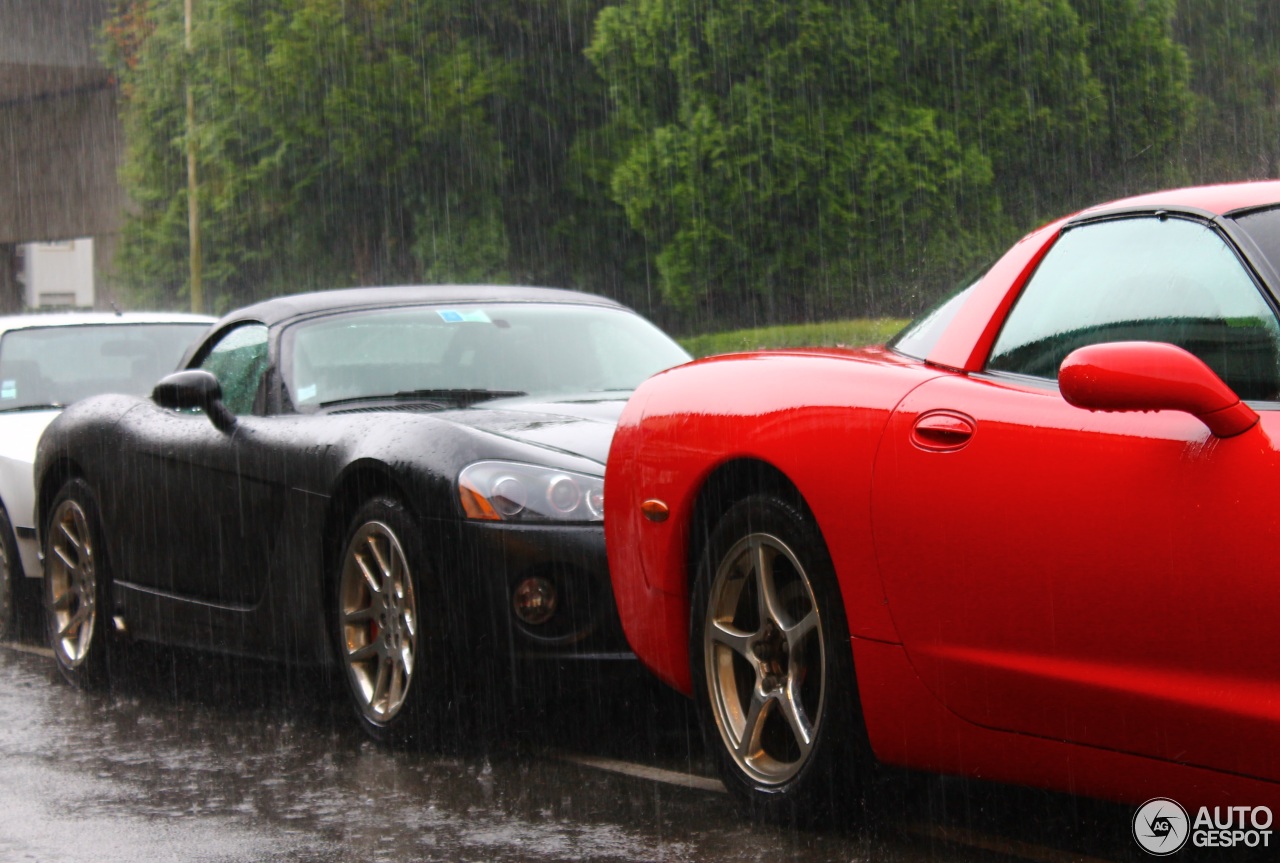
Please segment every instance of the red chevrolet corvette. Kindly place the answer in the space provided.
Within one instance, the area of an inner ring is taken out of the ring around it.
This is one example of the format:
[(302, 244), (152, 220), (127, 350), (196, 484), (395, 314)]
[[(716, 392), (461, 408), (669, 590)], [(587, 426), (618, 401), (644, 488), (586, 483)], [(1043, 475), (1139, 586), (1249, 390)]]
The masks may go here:
[(692, 697), (727, 786), (757, 816), (801, 819), (858, 794), (858, 763), (881, 762), (1136, 802), (1164, 796), (1189, 805), (1270, 805), (1280, 802), (1280, 577), (1271, 567), (1280, 554), (1280, 180), (1168, 191), (1097, 206), (1027, 235), (979, 278), (882, 347), (765, 352), (709, 358), (662, 373), (640, 386), (624, 411), (607, 463), (606, 529), (610, 568), (625, 632), (638, 656), (666, 682)]

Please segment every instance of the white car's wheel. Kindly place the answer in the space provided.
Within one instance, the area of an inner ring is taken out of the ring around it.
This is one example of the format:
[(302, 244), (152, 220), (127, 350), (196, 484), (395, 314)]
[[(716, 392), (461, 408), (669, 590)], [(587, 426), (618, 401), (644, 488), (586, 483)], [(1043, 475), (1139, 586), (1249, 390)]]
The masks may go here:
[(0, 641), (8, 641), (14, 639), (17, 629), (17, 597), (23, 576), (21, 562), (12, 525), (4, 508), (0, 506)]

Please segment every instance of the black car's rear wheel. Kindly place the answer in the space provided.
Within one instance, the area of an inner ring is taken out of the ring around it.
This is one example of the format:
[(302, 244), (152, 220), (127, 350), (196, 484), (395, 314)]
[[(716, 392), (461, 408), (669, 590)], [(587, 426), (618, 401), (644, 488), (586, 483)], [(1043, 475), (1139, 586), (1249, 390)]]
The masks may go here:
[(44, 592), (47, 632), (56, 663), (63, 676), (71, 683), (82, 688), (95, 688), (105, 684), (109, 677), (110, 574), (102, 538), (103, 532), (97, 503), (91, 489), (83, 480), (73, 479), (64, 485), (55, 498), (45, 533), (45, 565)]
[(851, 745), (860, 736), (850, 642), (834, 571), (820, 535), (806, 511), (774, 495), (756, 495), (737, 502), (723, 515), (710, 536), (695, 583), (691, 623), (691, 661), (695, 701), (708, 748), (716, 754), (724, 783), (752, 815), (771, 821), (812, 823), (827, 820), (858, 794)]
[(438, 633), (424, 630), (421, 609), (430, 580), (420, 527), (402, 504), (392, 498), (380, 497), (368, 501), (352, 519), (339, 565), (336, 595), (337, 651), (361, 726), (374, 738), (386, 742), (402, 742), (426, 731), (431, 691), (444, 676), (429, 663), (439, 662)]

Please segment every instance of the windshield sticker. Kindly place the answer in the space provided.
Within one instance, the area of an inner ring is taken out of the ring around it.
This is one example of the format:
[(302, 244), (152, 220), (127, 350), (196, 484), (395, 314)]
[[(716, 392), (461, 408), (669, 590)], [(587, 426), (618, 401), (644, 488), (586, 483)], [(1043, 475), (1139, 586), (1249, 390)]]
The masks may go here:
[(473, 322), (482, 323), (489, 323), (492, 321), (483, 310), (469, 310), (465, 311), (449, 310), (440, 310), (438, 313), (442, 320), (448, 323)]
[(304, 402), (315, 397), (317, 392), (317, 384), (312, 384), (310, 385), (298, 388), (297, 394), (299, 402)]
[(17, 393), (16, 380), (5, 380), (0, 383), (0, 399), (8, 400), (17, 398)]

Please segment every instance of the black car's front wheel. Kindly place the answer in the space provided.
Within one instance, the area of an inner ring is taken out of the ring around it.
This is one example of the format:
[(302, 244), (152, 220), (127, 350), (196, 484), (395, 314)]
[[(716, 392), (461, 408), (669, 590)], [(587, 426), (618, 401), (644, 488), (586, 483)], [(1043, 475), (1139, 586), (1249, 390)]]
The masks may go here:
[(715, 752), (726, 787), (752, 815), (772, 822), (807, 823), (826, 821), (859, 796), (852, 745), (860, 736), (850, 642), (836, 579), (822, 538), (805, 509), (775, 495), (753, 495), (732, 505), (711, 532), (696, 579), (691, 620), (691, 663), (695, 702), (709, 749)]
[(422, 533), (415, 519), (398, 500), (380, 496), (365, 503), (351, 521), (338, 569), (336, 596), (337, 649), (359, 721), (369, 736), (383, 742), (404, 742), (426, 733), (430, 718), (430, 690), (444, 676), (427, 666), (438, 659), (438, 634), (425, 627), (421, 611), (430, 580)]
[(109, 679), (110, 643), (110, 573), (104, 546), (102, 525), (96, 499), (88, 484), (80, 479), (73, 479), (64, 485), (54, 500), (44, 537), (45, 570), (44, 583), (45, 614), (49, 643), (60, 672), (71, 684), (88, 689), (105, 685)]

